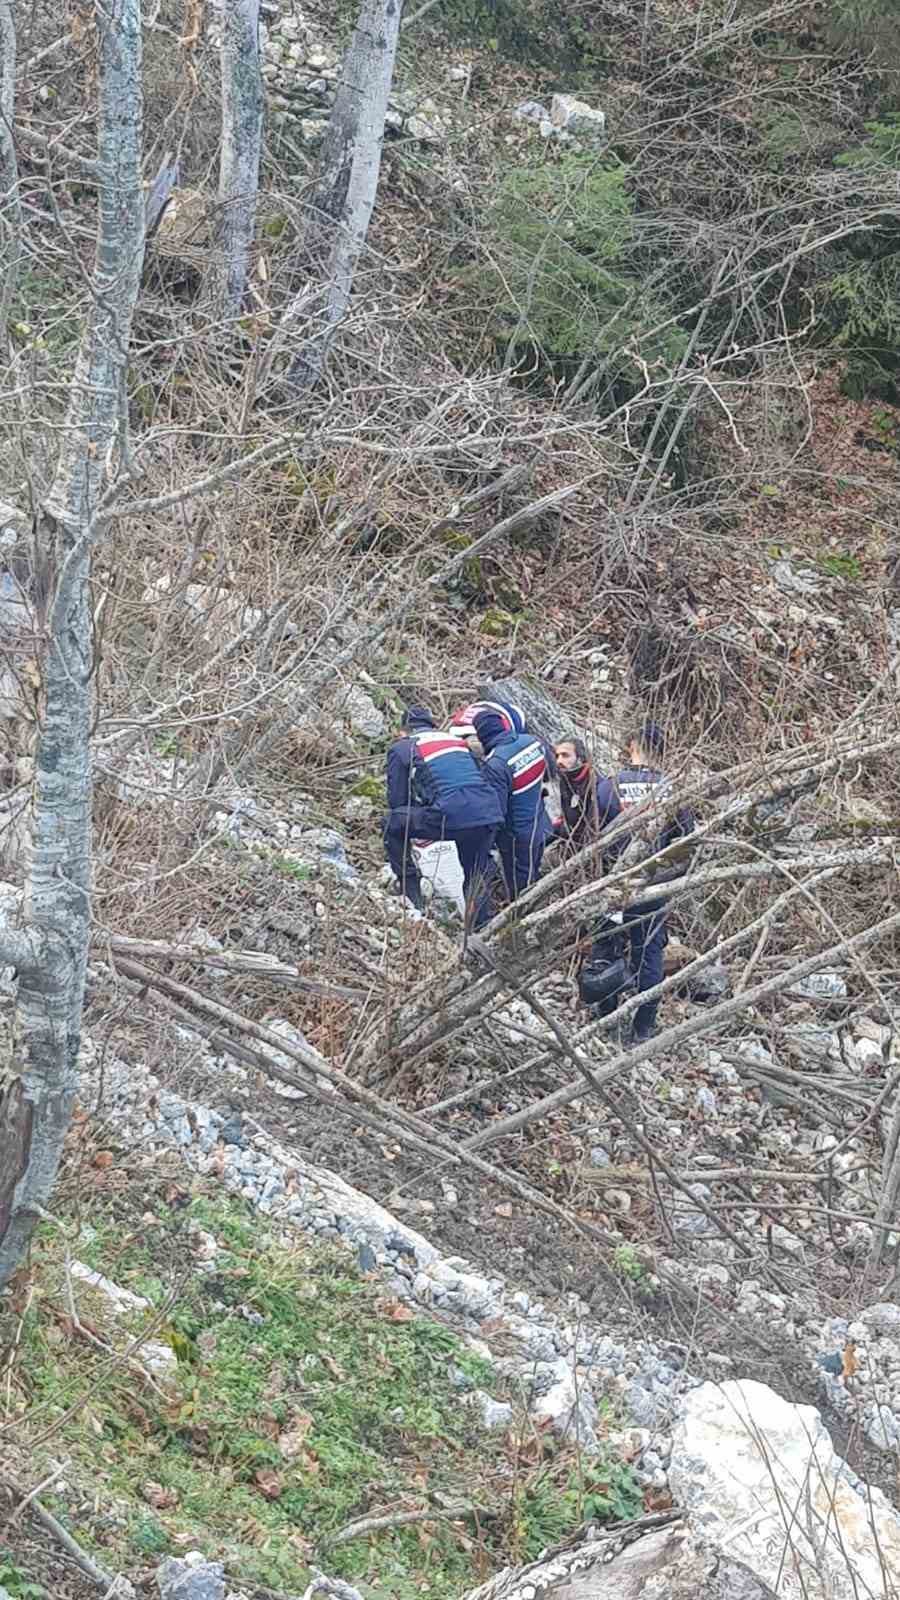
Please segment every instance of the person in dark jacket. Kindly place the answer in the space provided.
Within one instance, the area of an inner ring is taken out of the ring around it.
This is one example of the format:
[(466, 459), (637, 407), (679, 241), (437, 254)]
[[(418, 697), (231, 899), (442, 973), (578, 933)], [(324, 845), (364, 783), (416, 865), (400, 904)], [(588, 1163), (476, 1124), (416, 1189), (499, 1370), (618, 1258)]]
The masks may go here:
[[(694, 831), (694, 814), (686, 807), (668, 815), (664, 808), (664, 788), (667, 782), (661, 769), (665, 753), (665, 735), (656, 723), (648, 720), (627, 742), (627, 764), (614, 776), (598, 780), (595, 793), (601, 834), (629, 811), (655, 800), (660, 802), (661, 824), (650, 847), (653, 854)], [(639, 993), (644, 993), (662, 981), (664, 951), (667, 940), (667, 901), (650, 896), (630, 904), (623, 913), (623, 927), (628, 939), (630, 965), (635, 974)], [(632, 1036), (634, 1043), (646, 1042), (656, 1031), (658, 1000), (639, 1005), (634, 1017)], [(604, 859), (605, 870), (610, 872), (629, 846), (632, 837), (626, 832), (612, 844)], [(595, 945), (594, 959), (603, 956)]]
[(597, 790), (602, 779), (595, 771), (588, 755), (587, 747), (580, 738), (558, 740), (553, 752), (559, 781), (561, 815), (553, 822), (553, 835), (575, 852), (598, 839), (600, 829)]
[(502, 813), (497, 842), (509, 897), (514, 899), (532, 884), (538, 876), (548, 832), (548, 821), (544, 804), (543, 789), (547, 774), (547, 760), (541, 740), (523, 731), (524, 719), (510, 715), (516, 709), (490, 705), (486, 702), (473, 707), (472, 726), (485, 754), (483, 773), (496, 796)]
[(490, 915), (487, 890), (491, 873), (490, 853), (501, 814), (499, 802), (474, 756), (459, 736), (436, 729), (429, 711), (415, 706), (405, 714), (402, 735), (388, 753), (387, 778), (389, 810), (383, 828), (386, 857), (407, 899), (417, 910), (422, 908), (421, 878), (410, 848), (413, 842), (428, 843), (448, 839), (456, 844), (463, 874), (468, 913), (477, 929)]

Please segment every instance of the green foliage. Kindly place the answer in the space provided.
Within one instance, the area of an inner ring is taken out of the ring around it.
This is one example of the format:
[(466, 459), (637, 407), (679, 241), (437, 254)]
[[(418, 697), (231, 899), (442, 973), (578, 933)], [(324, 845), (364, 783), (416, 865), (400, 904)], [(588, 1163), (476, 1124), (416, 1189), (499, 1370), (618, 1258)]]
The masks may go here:
[(582, 1459), (580, 1470), (572, 1469), (560, 1485), (547, 1472), (518, 1491), (516, 1512), (522, 1559), (534, 1560), (544, 1548), (557, 1542), (569, 1531), (584, 1521), (617, 1522), (638, 1516), (643, 1506), (642, 1492), (632, 1467), (608, 1451), (602, 1451), (600, 1456)]
[(515, 615), (499, 606), (492, 606), (487, 609), (480, 619), (479, 624), (480, 631), (492, 637), (502, 638), (508, 636), (515, 627), (519, 619)]
[[(35, 1251), (35, 1293), (24, 1321), (16, 1378), (39, 1432), (49, 1418), (57, 1422), (52, 1449), (64, 1448), (74, 1480), (102, 1487), (102, 1500), (116, 1504), (116, 1519), (80, 1520), (77, 1537), (111, 1565), (125, 1566), (198, 1544), (251, 1586), (301, 1593), (308, 1583), (307, 1556), (311, 1547), (366, 1510), (422, 1497), (422, 1479), (435, 1496), (490, 1504), (507, 1466), (503, 1436), (485, 1433), (451, 1381), (451, 1366), (489, 1393), (497, 1388), (493, 1365), (469, 1353), (450, 1330), (384, 1298), (383, 1286), (360, 1277), (350, 1254), (330, 1247), (282, 1240), (238, 1200), (197, 1196), (186, 1205), (155, 1202), (156, 1228), (124, 1226), (118, 1214), (96, 1218), (78, 1239), (78, 1257), (163, 1310), (174, 1278), (180, 1281), (179, 1297), (153, 1335), (178, 1353), (178, 1377), (167, 1379), (168, 1395), (137, 1382), (127, 1364), (111, 1365), (104, 1351), (72, 1336), (66, 1313), (65, 1273), (58, 1230), (44, 1230)], [(398, 1529), (329, 1550), (329, 1570), (354, 1580), (367, 1575), (371, 1563), (398, 1597), (419, 1593), (426, 1573), (432, 1597), (456, 1595), (476, 1582), (472, 1545), (440, 1521), (427, 1529)], [(139, 1330), (143, 1317), (110, 1319), (101, 1296), (79, 1282), (74, 1296), (85, 1321), (122, 1346)], [(199, 1227), (216, 1238), (218, 1253), (205, 1272), (183, 1271), (190, 1258), (190, 1230)], [(45, 1600), (12, 1563), (0, 1556), (0, 1580), (18, 1600)], [(55, 1511), (66, 1523), (71, 1506), (50, 1496)], [(0, 1315), (0, 1341), (8, 1332)]]
[(613, 1256), (614, 1266), (619, 1275), (634, 1283), (641, 1281), (645, 1275), (645, 1268), (638, 1256), (634, 1247), (629, 1244), (623, 1244), (616, 1247)]
[(858, 582), (862, 575), (862, 571), (859, 560), (851, 554), (847, 553), (830, 554), (821, 558), (819, 564), (824, 572), (830, 576)]
[(510, 168), (502, 180), (487, 220), (488, 240), (482, 264), (468, 272), (488, 303), (491, 334), (499, 349), (512, 349), (519, 363), (577, 363), (587, 355), (613, 375), (633, 365), (633, 348), (648, 362), (673, 360), (684, 345), (679, 329), (651, 338), (644, 331), (665, 317), (665, 307), (639, 271), (634, 254), (633, 206), (626, 168), (601, 166), (595, 158), (568, 154), (558, 163)]
[(372, 775), (365, 775), (354, 783), (350, 788), (349, 795), (353, 797), (362, 797), (370, 800), (378, 806), (382, 807), (386, 806), (386, 791), (384, 781)]
[(299, 882), (308, 882), (314, 875), (314, 867), (307, 863), (298, 861), (285, 855), (275, 854), (270, 857), (273, 864), (280, 873)]
[[(837, 343), (847, 350), (849, 359), (843, 388), (857, 399), (873, 392), (893, 401), (897, 396), (900, 340), (900, 227), (889, 221), (847, 241), (838, 252), (844, 263), (826, 284), (826, 308)], [(892, 193), (900, 176), (900, 112), (887, 112), (878, 120), (866, 123), (867, 140), (835, 157), (837, 166), (858, 170), (866, 182), (880, 172)]]
[(632, 1468), (615, 1457), (591, 1458), (584, 1463), (582, 1477), (568, 1492), (569, 1503), (582, 1519), (609, 1522), (628, 1520), (638, 1515), (642, 1509), (643, 1501), (642, 1492)]
[(897, 30), (900, 23), (900, 0), (831, 0), (827, 18), (828, 30), (835, 43), (858, 51), (865, 57), (870, 70), (894, 72), (896, 68)]
[(842, 131), (837, 125), (811, 117), (805, 108), (779, 108), (762, 106), (756, 121), (765, 147), (767, 164), (773, 172), (795, 171), (798, 160), (821, 158), (841, 141)]
[(889, 168), (900, 166), (900, 112), (888, 112), (879, 120), (866, 122), (865, 126), (868, 138), (864, 143), (840, 154), (835, 159), (835, 164), (842, 167)]
[(47, 1600), (47, 1592), (44, 1587), (29, 1580), (17, 1565), (9, 1552), (0, 1548), (0, 1589), (5, 1589), (14, 1600)]

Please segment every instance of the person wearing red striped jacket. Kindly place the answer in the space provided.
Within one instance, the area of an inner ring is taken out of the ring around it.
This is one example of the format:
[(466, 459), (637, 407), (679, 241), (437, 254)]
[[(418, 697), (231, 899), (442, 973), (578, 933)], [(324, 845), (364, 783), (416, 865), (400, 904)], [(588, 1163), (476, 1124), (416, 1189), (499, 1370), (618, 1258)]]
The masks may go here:
[(383, 828), (386, 857), (405, 896), (416, 909), (422, 909), (421, 879), (410, 845), (448, 840), (455, 844), (463, 873), (467, 912), (475, 928), (482, 926), (490, 914), (488, 888), (492, 873), (490, 853), (502, 814), (499, 799), (485, 778), (483, 769), (459, 734), (436, 729), (430, 712), (422, 707), (411, 707), (404, 716), (402, 737), (391, 746), (387, 761), (388, 812)]
[(501, 805), (501, 823), (496, 838), (510, 900), (515, 899), (537, 879), (549, 831), (549, 821), (544, 803), (544, 787), (548, 774), (548, 761), (542, 740), (522, 730), (523, 722), (517, 710), (484, 702), (473, 706), (472, 726), (485, 754), (483, 773)]

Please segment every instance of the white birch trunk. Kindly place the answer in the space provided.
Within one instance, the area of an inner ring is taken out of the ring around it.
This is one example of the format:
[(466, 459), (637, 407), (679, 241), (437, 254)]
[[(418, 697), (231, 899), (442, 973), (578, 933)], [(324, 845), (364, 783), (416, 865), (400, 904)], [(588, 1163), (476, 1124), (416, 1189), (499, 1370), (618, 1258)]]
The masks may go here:
[(18, 189), (18, 170), (13, 131), (15, 101), (16, 49), (17, 43), (12, 0), (0, 0), (0, 351), (5, 352), (9, 311), (16, 290), (20, 255), (21, 214)]
[[(288, 377), (298, 386), (311, 387), (320, 379), (336, 328), (346, 314), (358, 261), (365, 245), (379, 178), (386, 116), (396, 57), (402, 0), (365, 0), (344, 61), (340, 83), (322, 150), (307, 237), (321, 288), (311, 304), (319, 326), (292, 362)], [(310, 292), (306, 288), (287, 312), (286, 325), (310, 311)]]
[(211, 311), (219, 319), (234, 319), (240, 315), (255, 230), (263, 114), (263, 91), (259, 53), (259, 0), (224, 0), (222, 13), (221, 70), (222, 122), (219, 185), (220, 216), (211, 275)]
[(43, 664), (43, 720), (37, 747), (24, 935), (0, 932), (0, 958), (18, 966), (15, 1038), (6, 1061), (0, 1060), (0, 1287), (11, 1277), (52, 1189), (75, 1096), (82, 1006), (91, 917), (91, 799), (90, 731), (93, 707), (93, 658), (90, 565), (94, 513), (112, 475), (116, 441), (123, 438), (127, 415), (125, 384), (132, 317), (140, 285), (144, 239), (144, 200), (141, 182), (142, 101), (140, 0), (98, 1), (95, 10), (100, 76), (98, 121), (99, 217), (91, 303), (74, 373), (56, 476), (37, 523), (41, 562), (48, 568), (53, 588), (47, 623), (48, 643)]

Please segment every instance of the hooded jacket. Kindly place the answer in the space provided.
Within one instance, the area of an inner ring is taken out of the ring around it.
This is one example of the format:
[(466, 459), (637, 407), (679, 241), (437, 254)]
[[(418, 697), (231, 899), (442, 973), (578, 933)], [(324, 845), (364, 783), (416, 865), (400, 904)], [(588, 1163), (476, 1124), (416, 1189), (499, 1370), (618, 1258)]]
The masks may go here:
[(486, 757), (483, 768), (484, 775), (497, 797), (501, 809), (501, 826), (518, 839), (533, 840), (546, 834), (543, 788), (547, 775), (547, 760), (541, 740), (508, 726), (509, 718), (502, 715), (503, 708), (496, 709), (485, 704), (475, 708), (473, 725)]
[(391, 746), (387, 753), (386, 772), (387, 803), (390, 810), (418, 803), (413, 791), (413, 734), (434, 728), (433, 716), (423, 707), (414, 706), (409, 709), (404, 721), (404, 726), (408, 731)]

